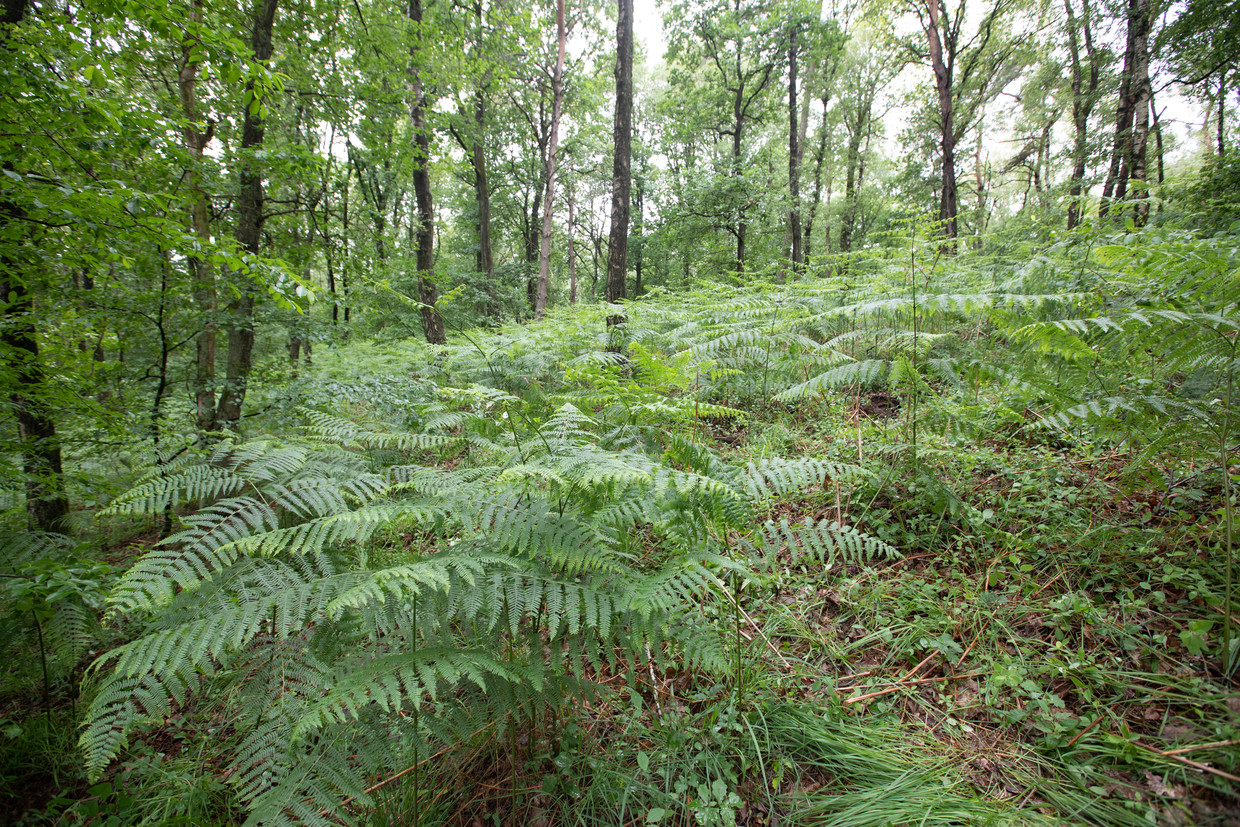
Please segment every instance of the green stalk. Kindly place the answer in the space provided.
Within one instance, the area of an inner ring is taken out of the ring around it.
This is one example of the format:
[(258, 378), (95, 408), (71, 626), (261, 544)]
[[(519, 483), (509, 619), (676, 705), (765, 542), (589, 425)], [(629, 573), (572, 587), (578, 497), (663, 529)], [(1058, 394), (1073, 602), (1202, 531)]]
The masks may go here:
[(45, 715), (47, 720), (49, 737), (51, 733), (52, 727), (50, 692), (50, 684), (46, 652), (41, 623), (35, 609), (30, 609), (36, 628), (42, 667), (43, 683), (43, 698)]
[[(1232, 655), (1233, 624), (1232, 616), (1234, 563), (1234, 514), (1230, 481), (1228, 444), (1229, 440), (1229, 423), (1231, 407), (1233, 403), (1234, 369), (1228, 368), (1227, 390), (1220, 430), (1220, 461), (1222, 469), (1225, 522), (1225, 580), (1223, 613), (1224, 617), (1224, 628), (1222, 662), (1225, 675), (1230, 675), (1235, 669), (1237, 664)], [(1232, 342), (1231, 362), (1234, 366), (1236, 355), (1236, 343)]]

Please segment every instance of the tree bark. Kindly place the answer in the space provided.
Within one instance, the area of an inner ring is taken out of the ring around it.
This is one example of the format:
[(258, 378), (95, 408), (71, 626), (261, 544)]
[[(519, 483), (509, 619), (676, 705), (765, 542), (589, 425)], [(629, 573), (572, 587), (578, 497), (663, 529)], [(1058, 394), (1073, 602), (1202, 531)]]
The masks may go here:
[(565, 0), (556, 0), (557, 58), (553, 72), (552, 83), (553, 96), (551, 126), (546, 165), (544, 201), (539, 253), (539, 276), (534, 319), (541, 320), (545, 316), (550, 276), (551, 239), (553, 227), (554, 195), (560, 122), (563, 102), (563, 76), (566, 52), (566, 41)]
[[(240, 296), (232, 301), (227, 308), (228, 343), (225, 384), (220, 396), (215, 421), (235, 430), (240, 422), (251, 367), (254, 341), (254, 324), (253, 313), (256, 297), (253, 276), (244, 273), (241, 277)], [(254, 151), (264, 143), (264, 126), (261, 107), (253, 81), (247, 84), (241, 146), (242, 164), (237, 202), (238, 222), (235, 238), (240, 248), (252, 256), (258, 255), (263, 219), (263, 199), (262, 173), (258, 166)], [(266, 63), (272, 55), (272, 32), (278, 0), (262, 0), (255, 16), (252, 37), (252, 48), (257, 62)]]
[(788, 55), (789, 67), (788, 101), (789, 111), (789, 192), (790, 198), (789, 223), (791, 234), (791, 260), (793, 271), (797, 273), (803, 271), (802, 242), (802, 232), (799, 185), (799, 164), (800, 158), (799, 137), (799, 122), (797, 110), (797, 24), (790, 26)]
[(1150, 0), (1137, 0), (1137, 28), (1133, 37), (1133, 126), (1128, 167), (1131, 179), (1142, 181), (1141, 191), (1137, 193), (1134, 205), (1134, 222), (1139, 228), (1149, 221), (1149, 199), (1147, 165), (1147, 152), (1150, 124), (1150, 110), (1152, 91), (1149, 73), (1149, 36), (1151, 25)]
[(1080, 55), (1080, 43), (1078, 39), (1078, 28), (1071, 0), (1064, 0), (1067, 17), (1068, 40), (1072, 77), (1074, 137), (1073, 153), (1073, 169), (1070, 179), (1070, 198), (1067, 223), (1067, 229), (1071, 230), (1080, 224), (1082, 213), (1082, 200), (1088, 152), (1088, 122), (1095, 104), (1100, 72), (1100, 61), (1093, 42), (1090, 0), (1083, 0), (1083, 9), (1080, 27), (1089, 67), (1088, 85), (1084, 85)]
[[(494, 279), (494, 263), (491, 233), (491, 209), (488, 173), (485, 148), (486, 90), (489, 83), (490, 71), (475, 93), (474, 124), (475, 129), (471, 153), (473, 167), (475, 175), (475, 196), (478, 218), (479, 248), (477, 258), (477, 267), (484, 277), (488, 299), (487, 316), (497, 325), (500, 320), (500, 294)], [(475, 0), (474, 8), (478, 48), (481, 52), (483, 33), (482, 0)]]
[[(199, 116), (196, 84), (200, 63), (193, 59), (193, 50), (198, 42), (196, 28), (203, 24), (203, 0), (191, 0), (189, 26), (182, 40), (182, 61), (178, 78), (178, 92), (185, 122), (182, 137), (183, 145), (190, 158), (190, 167), (186, 172), (186, 182), (189, 195), (189, 226), (204, 251), (210, 243), (210, 224), (209, 201), (204, 191), (201, 170), (205, 148), (212, 138), (214, 130), (209, 126), (204, 134), (197, 129)], [(196, 351), (193, 382), (197, 428), (202, 431), (212, 431), (218, 428), (215, 394), (215, 369), (217, 342), (217, 298), (214, 274), (209, 264), (201, 255), (191, 254), (187, 258), (190, 270), (194, 300), (202, 320), (202, 328), (196, 337)]]
[(948, 242), (944, 247), (945, 252), (955, 252), (955, 239), (958, 235), (957, 216), (957, 189), (955, 155), (956, 139), (954, 121), (952, 55), (945, 56), (939, 28), (941, 17), (940, 0), (927, 0), (928, 14), (923, 23), (938, 96), (942, 179), (940, 197), (939, 220)]
[(851, 126), (846, 162), (844, 204), (839, 237), (839, 250), (843, 253), (850, 252), (857, 214), (860, 185), (861, 147), (872, 113), (872, 101), (867, 97), (860, 102), (857, 111), (855, 121)]
[(1139, 0), (1128, 0), (1126, 44), (1110, 163), (1099, 206), (1099, 218), (1105, 217), (1109, 213), (1112, 196), (1122, 199), (1126, 184), (1126, 163), (1129, 153), (1133, 115), (1132, 85), (1137, 11)]
[[(807, 260), (812, 260), (811, 254), (812, 248), (812, 228), (816, 218), (818, 205), (822, 192), (822, 173), (826, 156), (826, 148), (828, 137), (829, 114), (826, 107), (829, 102), (829, 95), (823, 95), (822, 99), (823, 107), (823, 114), (818, 143), (814, 156), (815, 165), (814, 170), (814, 193), (810, 203), (810, 209), (805, 228), (805, 256)], [(828, 253), (830, 249), (830, 231), (829, 198), (824, 212), (825, 218), (824, 222), (827, 226), (826, 241), (825, 246)]]
[(574, 231), (575, 227), (575, 202), (573, 180), (570, 176), (566, 192), (566, 199), (568, 208), (567, 251), (569, 277), (569, 305), (575, 305), (578, 300), (578, 284), (576, 255)]
[[(7, 363), (4, 367), (15, 375), (17, 390), (10, 394), (9, 400), (17, 422), (18, 442), (22, 457), (28, 526), (33, 530), (60, 531), (70, 509), (64, 489), (61, 449), (50, 402), (45, 396), (46, 379), (40, 359), (37, 332), (33, 317), (34, 298), (25, 276), (32, 274), (34, 265), (23, 248), (35, 242), (28, 235), (28, 214), (21, 205), (3, 200), (0, 205), (0, 271), (0, 302), (4, 307), (4, 316), (0, 331), (0, 349)], [(0, 50), (7, 49), (8, 27), (21, 23), (27, 9), (27, 0), (5, 0), (0, 32)], [(16, 172), (13, 163), (5, 159), (4, 170)]]
[(421, 0), (409, 0), (407, 15), (414, 27), (408, 72), (410, 89), (409, 124), (414, 143), (415, 167), (412, 177), (416, 202), (416, 232), (411, 222), (410, 231), (416, 246), (415, 263), (418, 282), (419, 301), (424, 333), (428, 343), (441, 345), (446, 343), (444, 322), (434, 307), (437, 299), (434, 281), (434, 223), (433, 202), (430, 181), (430, 156), (429, 129), (425, 121), (426, 100), (419, 69), (423, 18)]
[[(626, 298), (627, 262), (627, 251), (630, 215), (633, 87), (632, 82), (633, 40), (633, 0), (619, 0), (617, 30), (617, 55), (615, 71), (616, 99), (613, 128), (614, 148), (610, 231), (605, 296), (607, 302), (614, 303)], [(611, 325), (623, 321), (623, 316), (612, 316), (606, 321)]]

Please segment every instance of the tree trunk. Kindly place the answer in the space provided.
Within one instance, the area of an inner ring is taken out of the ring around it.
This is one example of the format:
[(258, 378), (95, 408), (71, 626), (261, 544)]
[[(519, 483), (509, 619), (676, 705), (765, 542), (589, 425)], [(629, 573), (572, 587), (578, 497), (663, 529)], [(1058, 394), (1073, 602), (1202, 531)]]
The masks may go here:
[[(24, 276), (33, 272), (34, 263), (24, 254), (23, 248), (34, 243), (27, 236), (29, 229), (27, 212), (18, 204), (0, 200), (0, 238), (5, 242), (0, 248), (0, 304), (4, 305), (4, 323), (0, 327), (0, 353), (7, 363), (4, 367), (15, 376), (17, 390), (10, 394), (9, 400), (17, 422), (18, 443), (22, 457), (28, 525), (31, 530), (60, 531), (70, 505), (64, 490), (62, 459), (59, 440), (52, 414), (52, 405), (43, 396), (46, 386), (33, 316), (34, 305), (33, 296)], [(0, 49), (7, 49), (8, 27), (21, 23), (27, 8), (27, 0), (5, 0), (3, 17), (0, 21)], [(15, 172), (13, 164), (6, 160), (3, 167), (6, 172)]]
[[(812, 236), (812, 228), (816, 217), (819, 201), (822, 194), (822, 173), (825, 159), (829, 118), (827, 107), (830, 98), (825, 94), (822, 99), (823, 105), (823, 115), (818, 144), (815, 151), (814, 193), (810, 203), (810, 210), (805, 229), (805, 257), (807, 261), (811, 260)], [(828, 195), (828, 203), (824, 211), (824, 222), (827, 227), (826, 251), (830, 251), (829, 226), (830, 228), (829, 199)]]
[(1108, 214), (1112, 197), (1122, 199), (1126, 184), (1126, 163), (1129, 156), (1129, 148), (1133, 118), (1133, 108), (1132, 90), (1135, 37), (1137, 29), (1136, 17), (1139, 0), (1128, 0), (1126, 44), (1110, 163), (1099, 206), (1099, 218), (1104, 217)]
[(850, 136), (846, 159), (845, 198), (844, 211), (841, 217), (841, 225), (839, 239), (839, 249), (843, 254), (851, 251), (852, 236), (855, 228), (860, 186), (858, 179), (861, 162), (861, 144), (871, 116), (870, 104), (867, 99), (859, 106)]
[(983, 248), (984, 235), (986, 224), (986, 194), (985, 181), (983, 176), (982, 153), (984, 142), (984, 130), (979, 128), (974, 153), (974, 180), (976, 192), (977, 214), (973, 249), (979, 251)]
[(425, 122), (426, 100), (420, 77), (420, 58), (423, 18), (421, 0), (409, 0), (408, 17), (414, 28), (408, 72), (409, 78), (409, 125), (414, 144), (415, 166), (412, 178), (416, 201), (416, 232), (411, 221), (410, 232), (416, 245), (415, 265), (418, 281), (419, 300), (424, 332), (428, 343), (441, 345), (446, 343), (444, 322), (434, 307), (437, 299), (434, 281), (434, 217), (430, 178), (430, 150), (428, 128)]
[[(178, 91), (185, 122), (182, 135), (183, 145), (190, 157), (190, 167), (186, 172), (185, 180), (189, 194), (189, 214), (190, 228), (204, 251), (210, 243), (209, 199), (203, 189), (201, 170), (205, 147), (213, 137), (213, 128), (209, 126), (205, 133), (199, 133), (197, 123), (199, 117), (196, 84), (200, 63), (192, 57), (198, 38), (195, 29), (203, 24), (203, 0), (192, 0), (189, 19), (192, 28), (187, 29), (182, 41), (182, 62), (178, 78)], [(202, 328), (196, 337), (196, 353), (193, 381), (197, 426), (202, 431), (216, 430), (215, 370), (217, 339), (217, 299), (214, 275), (208, 262), (199, 255), (192, 254), (187, 257), (190, 270), (194, 300), (202, 320)]]
[[(240, 421), (251, 367), (254, 338), (253, 312), (256, 292), (253, 278), (248, 274), (239, 274), (241, 295), (230, 303), (227, 309), (228, 343), (225, 384), (220, 396), (216, 413), (217, 422), (236, 430)], [(263, 217), (263, 197), (262, 174), (256, 162), (256, 149), (264, 143), (264, 128), (261, 105), (253, 81), (247, 84), (241, 146), (242, 165), (237, 203), (238, 219), (236, 241), (245, 252), (253, 256), (258, 255)], [(252, 45), (256, 61), (264, 64), (270, 59), (272, 52), (272, 30), (278, 0), (262, 0), (253, 22)]]
[(535, 187), (532, 206), (528, 212), (523, 211), (524, 232), (523, 236), (527, 302), (529, 312), (533, 315), (537, 302), (538, 272), (537, 268), (539, 263), (542, 203), (544, 184), (540, 180)]
[[(633, 0), (619, 0), (617, 31), (617, 55), (615, 71), (616, 99), (613, 129), (614, 145), (610, 232), (605, 297), (607, 302), (614, 303), (626, 298), (627, 288), (627, 252), (630, 212), (633, 86), (632, 81), (633, 41)], [(610, 316), (607, 321), (608, 325), (623, 322), (623, 316)]]
[(1093, 42), (1090, 0), (1083, 0), (1083, 10), (1080, 28), (1089, 65), (1089, 76), (1088, 85), (1084, 87), (1077, 27), (1071, 0), (1065, 0), (1068, 26), (1068, 40), (1072, 77), (1074, 140), (1072, 155), (1074, 164), (1070, 181), (1067, 229), (1071, 230), (1080, 224), (1082, 213), (1082, 200), (1088, 152), (1088, 122), (1095, 104), (1100, 72), (1100, 62)]
[(1150, 110), (1152, 91), (1149, 73), (1149, 36), (1151, 25), (1150, 0), (1137, 0), (1137, 27), (1133, 39), (1133, 126), (1128, 167), (1131, 178), (1143, 182), (1134, 204), (1134, 222), (1139, 228), (1148, 222), (1149, 210), (1149, 199), (1147, 165), (1147, 152), (1150, 122)]
[[(732, 165), (731, 174), (734, 180), (741, 178), (741, 154), (744, 117), (743, 98), (744, 84), (739, 81), (734, 99), (734, 124), (732, 132)], [(735, 232), (736, 246), (735, 270), (738, 277), (743, 275), (745, 267), (747, 226), (745, 205), (738, 206)], [(739, 64), (740, 58), (738, 49), (737, 66), (738, 78), (741, 77)]]
[(645, 164), (643, 160), (639, 173), (636, 178), (636, 184), (633, 191), (633, 195), (635, 218), (633, 235), (635, 240), (634, 259), (634, 270), (635, 274), (634, 293), (635, 298), (641, 296), (643, 291), (644, 232)]
[(575, 202), (573, 180), (570, 176), (566, 192), (566, 199), (568, 208), (567, 251), (569, 277), (569, 305), (575, 305), (578, 300), (578, 284), (575, 239), (574, 235), (575, 225)]
[[(483, 84), (475, 91), (474, 132), (471, 155), (475, 176), (475, 195), (478, 217), (479, 249), (477, 259), (477, 267), (484, 277), (488, 299), (487, 316), (497, 325), (500, 320), (500, 291), (494, 281), (494, 263), (491, 234), (491, 208), (485, 146), (486, 90), (490, 80), (489, 70)], [(481, 50), (484, 31), (481, 0), (475, 0), (474, 11), (479, 50)]]
[(551, 125), (545, 171), (545, 190), (539, 254), (539, 276), (534, 318), (540, 321), (545, 316), (549, 286), (550, 272), (551, 239), (553, 227), (554, 196), (560, 123), (563, 100), (563, 78), (566, 50), (565, 0), (556, 0), (557, 57), (552, 79), (553, 100)]
[(788, 87), (789, 115), (789, 192), (790, 198), (789, 223), (791, 234), (791, 262), (794, 273), (803, 272), (801, 213), (800, 209), (799, 172), (800, 151), (799, 144), (799, 122), (797, 110), (797, 24), (790, 26), (788, 55), (789, 65), (789, 83)]
[(940, 197), (939, 220), (944, 234), (948, 240), (943, 249), (950, 254), (955, 252), (955, 240), (958, 236), (957, 217), (957, 193), (953, 94), (952, 61), (945, 59), (939, 28), (941, 16), (940, 9), (940, 0), (927, 0), (928, 12), (925, 27), (939, 105), (939, 117), (942, 179)]

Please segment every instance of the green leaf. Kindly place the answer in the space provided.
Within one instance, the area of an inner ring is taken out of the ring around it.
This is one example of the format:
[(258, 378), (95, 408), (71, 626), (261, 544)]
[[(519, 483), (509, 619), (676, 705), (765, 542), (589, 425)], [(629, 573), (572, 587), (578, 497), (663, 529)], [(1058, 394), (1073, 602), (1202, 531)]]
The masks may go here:
[(646, 813), (646, 824), (654, 824), (659, 823), (667, 816), (667, 811), (662, 808), (653, 808)]

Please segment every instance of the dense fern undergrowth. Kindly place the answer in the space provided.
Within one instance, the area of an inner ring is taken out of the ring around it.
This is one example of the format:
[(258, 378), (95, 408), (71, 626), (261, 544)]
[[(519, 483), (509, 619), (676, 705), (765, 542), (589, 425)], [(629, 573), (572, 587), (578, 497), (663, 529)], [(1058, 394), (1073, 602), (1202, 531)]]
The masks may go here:
[(678, 825), (1233, 824), (1240, 805), (1240, 642), (1234, 591), (1235, 403), (1240, 284), (1236, 239), (1149, 234), (1104, 238), (1084, 234), (1020, 260), (938, 257), (931, 245), (853, 259), (829, 272), (650, 294), (621, 308), (573, 308), (540, 324), (497, 331), (457, 331), (446, 349), (398, 340), (321, 347), (314, 367), (252, 389), (262, 410), (242, 436), (107, 470), (127, 480), (79, 536), (8, 534), (4, 707), (5, 818), (21, 824), (674, 824)]

